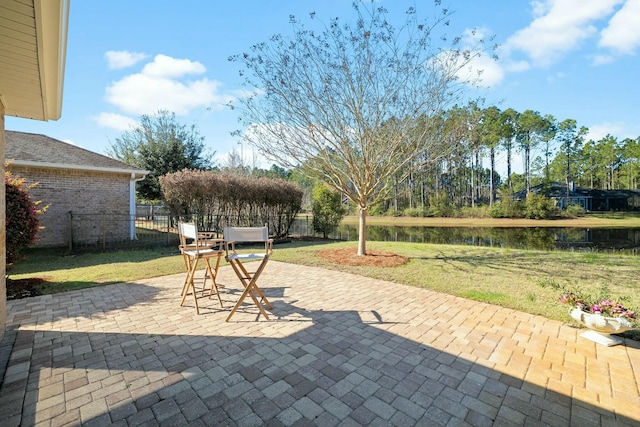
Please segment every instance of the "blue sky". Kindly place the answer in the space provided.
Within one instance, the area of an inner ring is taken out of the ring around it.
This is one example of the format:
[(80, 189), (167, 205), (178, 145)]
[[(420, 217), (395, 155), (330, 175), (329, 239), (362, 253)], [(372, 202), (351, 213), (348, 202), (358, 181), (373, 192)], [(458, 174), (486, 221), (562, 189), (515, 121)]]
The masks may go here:
[[(191, 0), (180, 2), (165, 0), (109, 1), (71, 0), (62, 118), (57, 121), (44, 122), (6, 117), (6, 129), (45, 134), (101, 154), (143, 114), (152, 114), (161, 109), (173, 110), (182, 124), (197, 126), (209, 151), (215, 151), (218, 164), (224, 164), (230, 151), (242, 148), (245, 164), (253, 164), (251, 147), (244, 146), (230, 132), (238, 128), (237, 113), (223, 107), (224, 103), (239, 96), (243, 88), (237, 65), (228, 61), (228, 56), (248, 50), (251, 45), (267, 40), (273, 34), (291, 35), (290, 14), (305, 20), (311, 11), (325, 21), (337, 16), (343, 19), (352, 17), (351, 0), (239, 0), (233, 1)], [(560, 121), (571, 117), (590, 129), (589, 137), (596, 140), (610, 134), (620, 139), (640, 137), (640, 59), (640, 0), (540, 0), (536, 1), (490, 0), (442, 0), (454, 12), (448, 34), (463, 34), (471, 28), (479, 28), (480, 34), (493, 35), (499, 46), (497, 63), (481, 57), (476, 65), (484, 70), (486, 104), (521, 111), (531, 109), (554, 116)], [(432, 0), (378, 0), (376, 4), (386, 7), (393, 17), (401, 17), (408, 6), (415, 6), (419, 15), (426, 18), (433, 12)], [(258, 166), (269, 168), (256, 157)]]

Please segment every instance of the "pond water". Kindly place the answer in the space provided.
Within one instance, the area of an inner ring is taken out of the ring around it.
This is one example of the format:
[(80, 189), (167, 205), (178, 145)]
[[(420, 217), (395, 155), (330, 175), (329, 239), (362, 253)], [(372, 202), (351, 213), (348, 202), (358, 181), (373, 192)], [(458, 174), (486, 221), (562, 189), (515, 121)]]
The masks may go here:
[[(640, 254), (640, 228), (563, 228), (541, 227), (488, 228), (484, 227), (429, 227), (367, 226), (368, 233), (367, 240), (372, 241), (386, 241), (469, 245), (544, 250), (574, 250), (604, 252), (620, 251), (633, 254)], [(329, 237), (344, 240), (357, 240), (357, 226), (350, 226), (342, 225)]]

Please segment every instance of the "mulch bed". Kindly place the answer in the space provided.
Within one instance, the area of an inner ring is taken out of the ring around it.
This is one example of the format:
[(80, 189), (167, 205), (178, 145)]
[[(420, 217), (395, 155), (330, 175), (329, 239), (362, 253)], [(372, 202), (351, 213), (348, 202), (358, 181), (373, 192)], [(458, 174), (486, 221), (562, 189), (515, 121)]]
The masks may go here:
[(47, 281), (45, 278), (31, 278), (15, 280), (7, 278), (6, 280), (7, 300), (21, 299), (40, 295), (42, 294), (37, 287)]
[(367, 250), (367, 255), (363, 256), (357, 256), (357, 247), (349, 247), (340, 249), (326, 250), (318, 252), (318, 256), (330, 262), (344, 265), (357, 266), (388, 267), (396, 267), (406, 264), (409, 260), (409, 258), (389, 252), (374, 250)]

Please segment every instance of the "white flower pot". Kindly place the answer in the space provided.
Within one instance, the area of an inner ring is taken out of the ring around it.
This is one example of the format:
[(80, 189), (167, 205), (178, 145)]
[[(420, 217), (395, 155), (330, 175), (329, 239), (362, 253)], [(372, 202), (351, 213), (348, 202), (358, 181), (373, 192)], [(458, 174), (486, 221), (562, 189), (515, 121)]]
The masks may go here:
[(600, 344), (607, 346), (613, 346), (623, 343), (620, 339), (611, 336), (611, 334), (617, 334), (634, 329), (633, 325), (626, 319), (617, 317), (606, 317), (599, 314), (588, 313), (583, 311), (579, 308), (572, 308), (569, 312), (572, 318), (591, 330), (580, 335), (580, 336)]

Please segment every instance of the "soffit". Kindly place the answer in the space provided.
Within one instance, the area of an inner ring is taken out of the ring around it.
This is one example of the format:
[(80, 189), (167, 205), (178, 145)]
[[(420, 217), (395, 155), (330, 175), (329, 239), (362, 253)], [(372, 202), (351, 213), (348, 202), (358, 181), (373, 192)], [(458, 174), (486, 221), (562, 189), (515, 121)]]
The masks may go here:
[(57, 120), (61, 114), (68, 22), (69, 0), (0, 0), (0, 101), (5, 107), (5, 115), (42, 120)]

